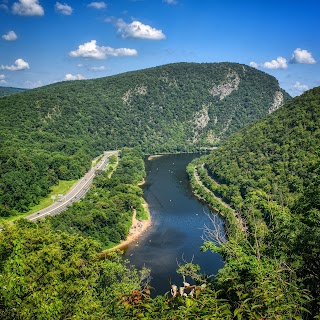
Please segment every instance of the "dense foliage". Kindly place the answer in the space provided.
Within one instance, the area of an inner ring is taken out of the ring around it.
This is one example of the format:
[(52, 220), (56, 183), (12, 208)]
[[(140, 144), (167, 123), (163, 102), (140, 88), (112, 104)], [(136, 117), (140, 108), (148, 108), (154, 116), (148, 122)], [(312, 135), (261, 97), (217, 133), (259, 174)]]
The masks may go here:
[(269, 75), (248, 66), (231, 63), (215, 63), (211, 64), (179, 63), (92, 80), (63, 82), (6, 97), (0, 98), (0, 176), (0, 216), (13, 215), (15, 211), (23, 212), (40, 200), (59, 179), (77, 179), (90, 167), (90, 159), (106, 150), (115, 149), (125, 146), (141, 146), (143, 150), (151, 153), (163, 151), (170, 152), (192, 150), (217, 144), (225, 137), (260, 118), (280, 106), (281, 102), (290, 98), (279, 86), (277, 80)]
[[(320, 224), (320, 137), (319, 133), (320, 88), (315, 88), (290, 102), (282, 108), (254, 125), (237, 133), (211, 154), (194, 160), (187, 168), (197, 195), (207, 201), (225, 217), (226, 238), (218, 227), (205, 230), (206, 241), (202, 249), (221, 253), (225, 261), (225, 265), (214, 279), (204, 277), (196, 265), (187, 264), (179, 268), (183, 281), (187, 276), (193, 291), (185, 296), (177, 294), (174, 298), (171, 293), (151, 299), (148, 287), (148, 270), (137, 271), (114, 254), (100, 262), (97, 257), (101, 246), (110, 244), (109, 227), (119, 232), (133, 207), (141, 205), (137, 202), (141, 194), (135, 186), (145, 175), (140, 150), (123, 149), (119, 166), (110, 179), (107, 172), (98, 176), (91, 191), (83, 201), (66, 212), (45, 222), (34, 224), (21, 220), (14, 225), (4, 224), (0, 233), (0, 316), (5, 319), (139, 319), (307, 319), (319, 315), (320, 251), (319, 246)], [(116, 220), (115, 225), (111, 225), (110, 217)]]
[(53, 230), (57, 230), (64, 231), (71, 234), (77, 234), (97, 240), (104, 248), (109, 246), (114, 243), (118, 243), (127, 237), (132, 220), (133, 209), (136, 209), (138, 218), (144, 210), (142, 203), (142, 190), (137, 185), (145, 176), (144, 163), (142, 159), (141, 151), (134, 149), (128, 149), (126, 148), (121, 151), (121, 160), (114, 173), (109, 178), (109, 171), (102, 171), (94, 180), (92, 185), (85, 198), (60, 214), (47, 219)]
[[(219, 273), (217, 283), (223, 291), (220, 297), (226, 299), (232, 307), (234, 314), (239, 314), (245, 318), (261, 317), (274, 318), (278, 317), (288, 319), (308, 314), (304, 307), (314, 316), (319, 314), (320, 253), (319, 244), (320, 225), (319, 176), (320, 154), (320, 88), (318, 87), (294, 99), (281, 109), (250, 127), (234, 135), (222, 146), (209, 155), (196, 160), (189, 168), (190, 175), (195, 169), (202, 180), (200, 186), (194, 178), (195, 191), (219, 209), (213, 194), (217, 195), (232, 206), (231, 210), (224, 208), (222, 212), (227, 218), (229, 241), (220, 241), (220, 248), (209, 241), (204, 248), (220, 252), (226, 259), (226, 265)], [(241, 221), (245, 221), (245, 229), (241, 225)]]
[(111, 157), (106, 171), (101, 171), (95, 179), (91, 188), (84, 199), (59, 215), (34, 223), (21, 219), (14, 224), (5, 224), (1, 226), (0, 239), (0, 319), (106, 319), (115, 318), (122, 319), (133, 314), (125, 308), (128, 300), (137, 293), (146, 293), (149, 279), (149, 271), (145, 269), (138, 271), (112, 252), (101, 262), (99, 255), (101, 249), (126, 237), (128, 233), (128, 227), (131, 223), (133, 210), (142, 211), (141, 190), (137, 185), (145, 176), (141, 150), (124, 148), (120, 153), (121, 159), (118, 165), (116, 156)]
[(35, 224), (21, 221), (16, 225), (4, 225), (0, 234), (0, 318), (28, 320), (39, 319), (111, 319), (116, 318), (121, 319), (126, 313), (124, 297), (130, 297), (134, 291), (140, 292), (146, 287), (148, 280), (148, 270), (138, 271), (121, 260), (117, 255), (113, 254), (103, 261), (99, 259), (98, 252), (101, 248), (97, 242), (75, 234), (71, 235), (61, 232), (54, 232), (44, 223)]
[(27, 90), (25, 89), (16, 88), (10, 87), (4, 87), (0, 86), (0, 97), (5, 96), (12, 95), (12, 94), (21, 92)]

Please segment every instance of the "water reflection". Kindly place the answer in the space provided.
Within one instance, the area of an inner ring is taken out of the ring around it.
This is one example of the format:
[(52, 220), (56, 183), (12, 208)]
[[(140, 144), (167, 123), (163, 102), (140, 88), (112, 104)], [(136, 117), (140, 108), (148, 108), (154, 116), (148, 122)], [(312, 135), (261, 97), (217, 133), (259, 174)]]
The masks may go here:
[[(182, 154), (178, 155), (168, 155), (146, 161), (147, 176), (145, 185), (143, 186), (144, 197), (149, 205), (152, 218), (152, 226), (134, 243), (128, 246), (125, 257), (138, 267), (146, 266), (152, 270), (152, 280), (151, 284), (155, 289), (157, 294), (162, 294), (170, 290), (170, 282), (180, 285), (182, 280), (180, 275), (175, 272), (179, 264), (184, 260), (199, 264), (203, 273), (208, 274), (215, 274), (224, 265), (220, 255), (208, 252), (204, 253), (199, 250), (203, 242), (201, 238), (204, 225), (210, 225), (210, 221), (207, 215), (209, 211), (208, 207), (193, 196), (186, 172), (186, 165), (199, 154)], [(219, 217), (218, 222), (223, 223)]]

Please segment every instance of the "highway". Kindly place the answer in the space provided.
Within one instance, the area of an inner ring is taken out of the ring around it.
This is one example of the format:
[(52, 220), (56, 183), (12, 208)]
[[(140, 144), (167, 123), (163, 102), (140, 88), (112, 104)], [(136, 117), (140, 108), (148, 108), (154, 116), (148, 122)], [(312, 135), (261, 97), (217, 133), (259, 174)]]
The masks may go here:
[(103, 170), (107, 165), (109, 158), (113, 155), (118, 155), (118, 151), (108, 151), (110, 152), (105, 152), (103, 156), (98, 163), (87, 172), (84, 177), (80, 179), (64, 197), (60, 199), (48, 207), (41, 210), (26, 217), (29, 221), (35, 221), (41, 218), (43, 218), (49, 215), (55, 215), (60, 213), (65, 210), (75, 202), (79, 201), (80, 199), (84, 197), (90, 186), (95, 176), (95, 172), (98, 170)]

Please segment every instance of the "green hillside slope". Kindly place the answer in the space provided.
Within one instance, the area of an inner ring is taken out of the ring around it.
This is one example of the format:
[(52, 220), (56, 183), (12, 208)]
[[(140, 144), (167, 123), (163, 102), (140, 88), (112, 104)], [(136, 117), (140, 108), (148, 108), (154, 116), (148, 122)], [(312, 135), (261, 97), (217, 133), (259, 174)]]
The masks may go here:
[(8, 96), (13, 94), (16, 93), (25, 91), (26, 89), (17, 88), (9, 87), (4, 87), (0, 86), (0, 97), (4, 96)]
[(27, 91), (21, 94), (0, 99), (1, 118), (0, 123), (0, 173), (3, 177), (0, 184), (1, 215), (10, 215), (13, 209), (23, 211), (39, 200), (58, 179), (76, 179), (88, 169), (90, 158), (99, 154), (104, 150), (140, 145), (145, 152), (184, 151), (215, 145), (232, 133), (249, 124), (280, 107), (282, 103), (291, 98), (280, 88), (276, 79), (256, 69), (243, 65), (230, 63), (197, 64), (193, 63), (179, 63), (92, 80), (65, 82)]
[[(259, 301), (262, 315), (267, 315), (267, 297), (262, 301), (256, 294), (261, 290), (266, 292), (266, 296), (272, 301), (270, 294), (276, 288), (290, 299), (286, 301), (279, 296), (277, 302), (273, 301), (269, 307), (283, 309), (279, 314), (285, 315), (284, 310), (298, 307), (303, 299), (303, 293), (310, 292), (312, 298), (307, 308), (315, 315), (319, 313), (320, 279), (320, 236), (320, 192), (320, 86), (292, 100), (276, 112), (253, 125), (235, 134), (218, 149), (209, 155), (196, 160), (193, 164), (204, 186), (196, 186), (199, 193), (213, 193), (232, 206), (234, 212), (224, 209), (230, 231), (228, 246), (221, 246), (221, 250), (228, 262), (221, 272), (220, 282), (231, 292), (242, 286), (241, 292), (248, 295), (253, 303)], [(280, 271), (284, 275), (276, 280), (271, 277)], [(234, 259), (236, 254), (234, 250), (241, 252), (242, 258)], [(248, 278), (256, 282), (253, 286), (247, 285)], [(228, 282), (233, 276), (237, 278), (232, 285)], [(238, 224), (238, 233), (234, 231)], [(237, 247), (232, 249), (232, 243)], [(246, 265), (250, 259), (250, 266)], [(288, 313), (286, 318), (291, 318)]]

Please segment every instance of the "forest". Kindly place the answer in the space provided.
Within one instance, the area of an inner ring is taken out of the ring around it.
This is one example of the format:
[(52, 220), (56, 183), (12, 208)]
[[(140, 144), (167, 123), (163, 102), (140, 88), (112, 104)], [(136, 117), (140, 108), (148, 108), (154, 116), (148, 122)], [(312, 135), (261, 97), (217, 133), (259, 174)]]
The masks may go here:
[[(142, 203), (142, 190), (136, 185), (144, 179), (145, 175), (144, 163), (142, 159), (142, 152), (138, 149), (129, 149), (125, 148), (121, 150), (121, 159), (114, 173), (109, 177), (111, 173), (102, 171), (99, 175), (95, 177), (93, 184), (85, 198), (65, 211), (58, 215), (47, 218), (47, 221), (54, 231), (63, 231), (70, 234), (77, 234), (82, 236), (91, 238), (99, 242), (104, 249), (113, 244), (118, 244), (121, 240), (125, 240), (129, 232), (131, 225), (133, 209), (136, 209), (138, 218), (144, 217), (144, 209)], [(115, 161), (116, 156), (112, 156), (110, 162)]]
[(280, 88), (278, 82), (274, 77), (250, 67), (234, 63), (177, 63), (98, 79), (79, 81), (68, 81), (47, 86), (0, 98), (1, 117), (0, 122), (0, 216), (5, 217), (25, 212), (38, 203), (59, 180), (69, 180), (78, 179), (88, 170), (91, 160), (106, 150), (113, 150), (125, 147), (140, 146), (145, 153), (193, 151), (210, 147), (219, 143), (232, 133), (252, 123), (279, 107), (281, 103), (290, 100), (290, 96)]
[(10, 87), (6, 87), (0, 86), (0, 97), (4, 96), (8, 96), (19, 92), (25, 91), (27, 89), (16, 88)]
[[(143, 216), (142, 191), (137, 185), (145, 176), (143, 155), (154, 150), (164, 151), (159, 146), (137, 141), (135, 148), (122, 148), (119, 163), (114, 171), (101, 171), (84, 199), (61, 214), (36, 223), (21, 219), (13, 223), (2, 223), (0, 235), (0, 319), (269, 319), (319, 319), (320, 311), (320, 223), (320, 87), (313, 89), (294, 99), (287, 98), (286, 104), (268, 115), (267, 108), (257, 117), (263, 119), (251, 124), (247, 122), (225, 134), (228, 139), (221, 138), (218, 149), (193, 161), (187, 169), (194, 192), (200, 198), (204, 200), (224, 218), (226, 237), (222, 236), (220, 228), (205, 229), (205, 242), (200, 249), (220, 253), (226, 263), (215, 278), (207, 277), (202, 274), (199, 266), (189, 263), (180, 266), (176, 272), (190, 279), (190, 294), (184, 295), (173, 291), (152, 298), (150, 294), (150, 270), (144, 269), (138, 270), (115, 251), (101, 259), (100, 252), (125, 238), (128, 233), (132, 211), (136, 209)], [(0, 99), (1, 109), (11, 101), (21, 100), (21, 114), (13, 114), (12, 118), (21, 118), (26, 126), (9, 128), (10, 121), (8, 114), (0, 121), (9, 123), (1, 129), (1, 161), (1, 216), (14, 214), (18, 210), (24, 210), (43, 195), (60, 179), (69, 179), (79, 176), (89, 168), (91, 160), (108, 142), (107, 136), (96, 134), (101, 140), (94, 140), (93, 135), (78, 132), (78, 140), (75, 132), (82, 127), (64, 126), (69, 120), (64, 116), (45, 130), (41, 122), (33, 121), (31, 115), (41, 111), (41, 91), (66, 86), (69, 90), (82, 84), (63, 83), (14, 95)], [(30, 117), (20, 117), (24, 112), (24, 97), (38, 95), (34, 109), (29, 107)], [(132, 140), (140, 134), (129, 125), (126, 135), (118, 136), (124, 141), (128, 134)], [(134, 73), (107, 78), (116, 82), (129, 74), (130, 78)], [(194, 64), (178, 64), (178, 69), (191, 68)], [(50, 122), (57, 114), (51, 112), (46, 121)], [(217, 64), (222, 68), (230, 68), (230, 64)], [(217, 104), (220, 98), (210, 96)], [(196, 144), (192, 144), (191, 150), (196, 150)], [(152, 73), (160, 69), (146, 71)], [(59, 139), (58, 122), (61, 134)]]
[[(249, 318), (256, 313), (257, 317), (294, 319), (299, 316), (306, 318), (319, 315), (320, 299), (320, 251), (319, 247), (320, 239), (320, 170), (320, 88), (317, 87), (294, 99), (271, 115), (251, 126), (235, 134), (220, 147), (209, 155), (196, 159), (188, 168), (196, 194), (208, 202), (226, 218), (226, 227), (228, 231), (228, 241), (222, 244), (218, 241), (206, 243), (203, 248), (219, 252), (226, 257), (226, 265), (219, 273), (218, 282), (226, 276), (230, 279), (223, 284), (234, 283), (228, 290), (230, 296), (233, 287), (238, 289), (234, 292), (234, 314), (240, 314), (242, 318)], [(232, 209), (221, 206), (214, 194), (230, 205)], [(193, 177), (195, 169), (200, 178), (201, 185)], [(243, 229), (241, 222), (246, 224)], [(223, 298), (230, 299), (222, 294)]]

